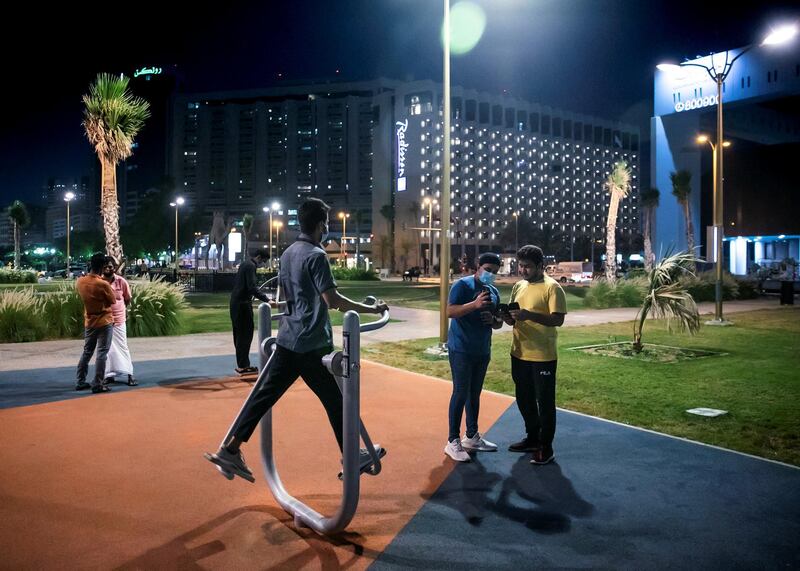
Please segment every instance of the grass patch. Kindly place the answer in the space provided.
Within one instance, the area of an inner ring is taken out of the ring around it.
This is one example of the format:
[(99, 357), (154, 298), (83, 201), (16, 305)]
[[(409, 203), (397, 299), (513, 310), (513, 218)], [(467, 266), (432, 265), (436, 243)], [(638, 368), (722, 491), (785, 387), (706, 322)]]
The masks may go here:
[(567, 350), (580, 351), (590, 354), (609, 357), (631, 359), (645, 362), (660, 363), (673, 363), (706, 357), (724, 355), (724, 353), (712, 351), (662, 345), (650, 344), (645, 345), (640, 352), (635, 351), (632, 342), (619, 342), (580, 347), (572, 347)]
[[(563, 349), (631, 339), (632, 323), (621, 323), (561, 329), (559, 334), (558, 405), (568, 409), (793, 464), (800, 465), (800, 356), (797, 347), (800, 340), (800, 308), (786, 308), (736, 314), (734, 327), (720, 328), (702, 326), (699, 335), (670, 334), (662, 322), (649, 323), (645, 346), (651, 343), (727, 354), (721, 356), (671, 363), (657, 363), (624, 359), (600, 359), (595, 355)], [(423, 354), (424, 349), (434, 344), (434, 338), (404, 342), (364, 346), (361, 351), (365, 358), (412, 371), (450, 379), (448, 362)], [(511, 333), (494, 336), (493, 356), (487, 374), (485, 388), (514, 396), (509, 356)], [(729, 414), (716, 418), (695, 417), (684, 412), (693, 407), (706, 407), (727, 410)]]

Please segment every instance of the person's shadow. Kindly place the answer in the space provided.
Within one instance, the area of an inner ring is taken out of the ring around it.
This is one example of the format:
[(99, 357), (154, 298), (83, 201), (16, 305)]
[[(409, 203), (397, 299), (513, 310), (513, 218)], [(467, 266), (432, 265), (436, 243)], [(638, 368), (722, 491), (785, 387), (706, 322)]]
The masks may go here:
[[(461, 513), (470, 525), (479, 526), (482, 522), (486, 512), (491, 510), (490, 494), (497, 483), (503, 478), (499, 473), (489, 472), (481, 462), (478, 455), (472, 455), (471, 462), (458, 464), (450, 473), (451, 467), (449, 461), (445, 460), (431, 472), (429, 477), (431, 482), (442, 480), (442, 476), (449, 472), (445, 477), (441, 485), (432, 493), (424, 493), (420, 495), (425, 499), (450, 508)], [(431, 490), (433, 486), (429, 485), (426, 489)]]
[[(555, 463), (539, 466), (532, 466), (527, 455), (522, 457), (513, 465), (511, 476), (504, 481), (499, 497), (492, 508), (500, 516), (523, 524), (532, 531), (545, 534), (563, 533), (571, 530), (571, 517), (590, 517), (594, 511), (594, 506), (580, 497), (568, 478), (564, 476), (559, 465)], [(519, 502), (513, 502), (516, 497), (533, 506), (519, 506)]]

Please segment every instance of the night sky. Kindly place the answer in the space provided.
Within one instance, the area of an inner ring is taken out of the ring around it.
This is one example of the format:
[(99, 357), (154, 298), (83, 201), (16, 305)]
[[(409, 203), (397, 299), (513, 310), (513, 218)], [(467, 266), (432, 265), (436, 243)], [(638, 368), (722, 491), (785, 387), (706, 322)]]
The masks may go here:
[[(0, 140), (0, 206), (17, 197), (34, 203), (47, 177), (75, 177), (82, 173), (93, 156), (81, 128), (81, 96), (99, 71), (128, 72), (138, 67), (177, 65), (186, 91), (276, 86), (283, 81), (372, 79), (376, 77), (441, 80), (442, 58), (439, 37), (443, 2), (436, 0), (294, 0), (290, 2), (170, 3), (139, 2), (74, 5), (57, 4), (51, 9), (29, 2), (15, 22), (7, 20), (7, 26), (18, 28), (17, 38), (6, 32), (1, 40), (4, 57), (3, 118)], [(647, 138), (652, 107), (653, 70), (656, 63), (741, 46), (761, 39), (770, 25), (800, 17), (797, 2), (748, 2), (745, 8), (733, 2), (671, 2), (659, 0), (474, 0), (488, 14), (484, 37), (470, 53), (452, 58), (452, 83), (494, 93), (507, 93), (562, 109), (637, 123)]]

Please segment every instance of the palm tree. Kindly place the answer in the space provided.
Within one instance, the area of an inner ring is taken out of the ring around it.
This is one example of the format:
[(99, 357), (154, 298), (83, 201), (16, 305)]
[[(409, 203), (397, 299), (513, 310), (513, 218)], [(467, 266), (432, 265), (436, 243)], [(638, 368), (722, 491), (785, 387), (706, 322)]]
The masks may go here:
[(90, 92), (82, 97), (85, 107), (83, 125), (88, 139), (95, 149), (101, 164), (101, 211), (106, 242), (106, 252), (120, 261), (120, 267), (124, 266), (123, 250), (119, 235), (119, 209), (117, 195), (116, 165), (131, 156), (134, 139), (150, 115), (148, 102), (141, 98), (135, 96), (128, 90), (129, 78), (121, 75), (117, 77), (106, 73), (100, 73), (90, 88)]
[(247, 249), (250, 233), (252, 230), (254, 219), (253, 215), (249, 214), (245, 214), (242, 219), (243, 250), (242, 260), (247, 259), (248, 253), (248, 249)]
[(644, 226), (643, 233), (645, 257), (645, 269), (648, 271), (652, 269), (654, 262), (654, 256), (652, 248), (652, 229), (655, 211), (659, 204), (660, 191), (654, 187), (644, 191), (640, 194), (640, 203), (643, 216)]
[(694, 252), (694, 235), (690, 209), (691, 179), (691, 173), (687, 170), (679, 170), (670, 174), (670, 178), (673, 188), (672, 193), (683, 208), (685, 219), (687, 246), (688, 252)]
[(414, 246), (413, 242), (407, 237), (403, 237), (400, 242), (400, 246), (401, 256), (403, 267), (403, 271), (407, 270), (408, 264), (408, 256), (410, 252)]
[(642, 332), (645, 321), (650, 313), (655, 318), (666, 318), (671, 331), (673, 320), (677, 322), (678, 329), (693, 334), (699, 330), (700, 326), (699, 316), (696, 304), (690, 293), (680, 284), (679, 279), (684, 274), (694, 275), (695, 264), (699, 261), (691, 251), (686, 251), (666, 256), (648, 272), (647, 281), (647, 291), (634, 323), (633, 349), (637, 352), (642, 352)]
[(617, 161), (603, 186), (610, 195), (610, 201), (606, 229), (606, 279), (613, 282), (616, 278), (616, 244), (615, 239), (619, 202), (627, 196), (631, 189), (630, 181), (631, 177), (630, 169), (625, 161)]
[(7, 214), (13, 225), (14, 253), (14, 269), (20, 269), (20, 253), (21, 229), (30, 224), (30, 217), (26, 207), (21, 201), (16, 200), (8, 207)]
[[(388, 238), (389, 242), (389, 257), (390, 259), (389, 264), (392, 274), (395, 270), (395, 248), (394, 244), (395, 240), (395, 208), (393, 204), (386, 204), (381, 207), (380, 212), (382, 216), (386, 219), (389, 226), (389, 234)], [(384, 258), (384, 266), (386, 262)]]

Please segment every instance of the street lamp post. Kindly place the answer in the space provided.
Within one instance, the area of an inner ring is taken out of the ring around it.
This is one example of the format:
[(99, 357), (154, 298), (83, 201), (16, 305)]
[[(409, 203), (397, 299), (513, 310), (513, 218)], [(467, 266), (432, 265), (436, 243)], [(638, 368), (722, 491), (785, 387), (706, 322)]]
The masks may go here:
[(178, 230), (178, 210), (180, 206), (184, 204), (185, 200), (181, 197), (177, 197), (175, 201), (170, 203), (170, 207), (171, 206), (175, 208), (175, 243), (174, 241), (175, 249), (175, 273), (177, 279), (177, 275), (179, 264), (179, 253)]
[(429, 260), (429, 271), (432, 273), (434, 261), (434, 241), (432, 229), (432, 215), (433, 205), (438, 203), (438, 201), (426, 196), (423, 202), (428, 208), (428, 225), (429, 247), (429, 252), (428, 256)]
[(65, 279), (70, 278), (70, 202), (75, 198), (75, 194), (72, 192), (65, 192), (64, 199), (67, 205), (66, 208), (66, 268)]
[(273, 225), (273, 212), (279, 210), (280, 206), (279, 202), (274, 202), (269, 206), (265, 206), (262, 208), (263, 212), (269, 214), (269, 221), (267, 229), (268, 231), (269, 253), (269, 267), (271, 271), (273, 268), (273, 243), (272, 239), (274, 223)]
[[(735, 62), (743, 55), (755, 47), (755, 43), (745, 47), (729, 61), (729, 53), (726, 49), (724, 65), (715, 66), (712, 58), (711, 65), (687, 62), (679, 64), (658, 64), (658, 69), (665, 72), (675, 72), (684, 67), (698, 67), (706, 71), (717, 88), (717, 127), (714, 166), (716, 182), (714, 191), (713, 208), (713, 220), (716, 258), (715, 287), (715, 319), (706, 323), (718, 325), (730, 325), (723, 317), (722, 288), (723, 264), (723, 179), (723, 149), (724, 145), (723, 128), (723, 86)], [(790, 25), (775, 29), (764, 39), (760, 46), (781, 44), (789, 41), (797, 35), (798, 30), (796, 25)]]
[(449, 321), (447, 315), (446, 306), (449, 293), (450, 257), (450, 190), (451, 174), (450, 170), (451, 156), (451, 130), (450, 126), (451, 118), (450, 77), (450, 41), (451, 37), (450, 22), (450, 0), (444, 0), (443, 35), (443, 126), (444, 133), (443, 143), (443, 165), (441, 198), (442, 204), (442, 217), (440, 267), (440, 330), (439, 341), (442, 349), (446, 346)]
[(280, 258), (280, 231), (283, 225), (283, 221), (274, 221), (275, 228), (275, 232), (276, 252), (277, 257)]
[(343, 258), (343, 264), (346, 268), (347, 263), (346, 242), (345, 243), (346, 235), (346, 222), (350, 215), (349, 213), (339, 212), (338, 216), (342, 221), (343, 227), (341, 241), (340, 257)]

